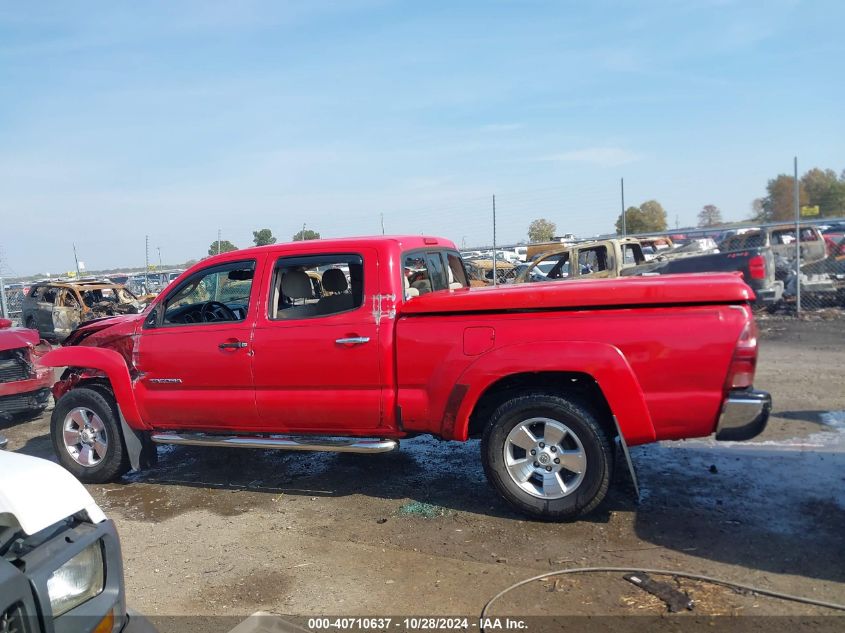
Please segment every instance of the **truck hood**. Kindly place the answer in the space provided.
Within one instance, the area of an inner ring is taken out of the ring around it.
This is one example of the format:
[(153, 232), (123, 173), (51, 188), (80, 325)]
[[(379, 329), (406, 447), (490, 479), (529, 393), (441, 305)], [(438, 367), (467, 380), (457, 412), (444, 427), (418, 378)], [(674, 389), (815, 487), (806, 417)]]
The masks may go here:
[[(136, 314), (113, 316), (96, 319), (86, 322), (75, 329), (70, 334), (62, 343), (64, 346), (81, 344), (83, 340), (96, 333), (111, 328), (119, 329), (121, 334), (134, 331), (136, 323), (140, 322), (145, 316), (143, 313)], [(124, 326), (119, 328), (115, 326)]]
[(40, 337), (37, 331), (24, 328), (10, 328), (6, 329), (0, 329), (0, 351), (3, 351), (25, 347), (33, 347), (39, 344)]
[(399, 311), (401, 315), (433, 313), (512, 311), (630, 307), (649, 305), (664, 305), (746, 303), (755, 299), (754, 293), (743, 281), (740, 273), (699, 273), (688, 275), (666, 275), (647, 277), (629, 277), (614, 279), (567, 280), (470, 288), (445, 292), (433, 292), (405, 301)]
[(82, 484), (66, 470), (53, 462), (22, 454), (0, 451), (0, 526), (20, 528), (28, 535), (34, 534), (74, 514), (84, 511), (92, 523), (103, 522), (106, 517)]

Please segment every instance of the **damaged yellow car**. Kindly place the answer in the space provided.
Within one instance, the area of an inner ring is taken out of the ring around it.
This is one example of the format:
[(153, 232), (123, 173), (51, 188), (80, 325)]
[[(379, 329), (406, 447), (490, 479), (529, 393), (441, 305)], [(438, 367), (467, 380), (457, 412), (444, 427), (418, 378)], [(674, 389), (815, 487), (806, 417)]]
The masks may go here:
[(143, 303), (122, 285), (106, 281), (93, 279), (91, 280), (37, 282), (30, 287), (23, 300), (21, 319), (25, 327), (38, 331), (42, 338), (53, 341), (62, 341), (81, 323), (108, 316), (139, 313), (143, 308)]

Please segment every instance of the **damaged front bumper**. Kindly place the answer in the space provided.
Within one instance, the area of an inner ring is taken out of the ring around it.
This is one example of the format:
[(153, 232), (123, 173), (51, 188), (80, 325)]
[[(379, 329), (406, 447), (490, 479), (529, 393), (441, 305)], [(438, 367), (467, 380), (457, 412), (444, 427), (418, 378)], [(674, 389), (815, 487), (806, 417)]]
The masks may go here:
[(750, 439), (760, 434), (765, 428), (771, 411), (772, 401), (770, 393), (748, 389), (731, 390), (724, 402), (716, 430), (716, 439), (722, 441), (740, 441)]

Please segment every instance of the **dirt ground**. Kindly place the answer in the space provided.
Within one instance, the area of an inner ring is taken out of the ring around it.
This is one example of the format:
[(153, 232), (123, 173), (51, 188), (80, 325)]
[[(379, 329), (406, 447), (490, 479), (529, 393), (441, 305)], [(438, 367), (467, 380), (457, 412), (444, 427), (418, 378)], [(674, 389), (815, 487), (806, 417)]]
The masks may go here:
[[(127, 477), (121, 484), (88, 486), (95, 499), (118, 525), (123, 547), (128, 603), (148, 616), (204, 614), (244, 616), (257, 611), (302, 615), (477, 615), (490, 597), (518, 580), (560, 568), (588, 566), (650, 567), (695, 572), (823, 600), (845, 602), (845, 320), (800, 321), (764, 318), (757, 386), (774, 394), (774, 414), (765, 433), (749, 443), (717, 443), (709, 439), (664, 443), (632, 449), (643, 495), (637, 506), (631, 481), (620, 459), (611, 495), (594, 515), (569, 525), (534, 522), (512, 513), (485, 483), (476, 445), (421, 438), (403, 442), (401, 452), (374, 456), (171, 447), (161, 449), (159, 468)], [(666, 614), (665, 604), (623, 580), (621, 573), (600, 573), (535, 582), (507, 594), (493, 606), (493, 614), (540, 615)], [(826, 615), (834, 612), (690, 581), (659, 577), (684, 589), (696, 602), (694, 614)], [(13, 450), (50, 458), (49, 412), (37, 420), (2, 425)]]

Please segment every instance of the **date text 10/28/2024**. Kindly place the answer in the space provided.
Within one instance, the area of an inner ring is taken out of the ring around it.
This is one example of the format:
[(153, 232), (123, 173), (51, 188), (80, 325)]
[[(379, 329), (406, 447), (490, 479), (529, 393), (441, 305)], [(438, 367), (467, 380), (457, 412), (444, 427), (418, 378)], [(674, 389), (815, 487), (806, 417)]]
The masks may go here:
[(411, 631), (462, 630), (466, 631), (471, 629), (488, 631), (503, 630), (523, 631), (527, 629), (527, 625), (524, 620), (513, 618), (488, 617), (480, 619), (472, 619), (465, 617), (404, 617), (400, 618), (384, 617), (324, 617), (320, 618), (309, 618), (307, 624), (308, 628), (314, 630), (370, 630), (374, 631), (403, 630)]

